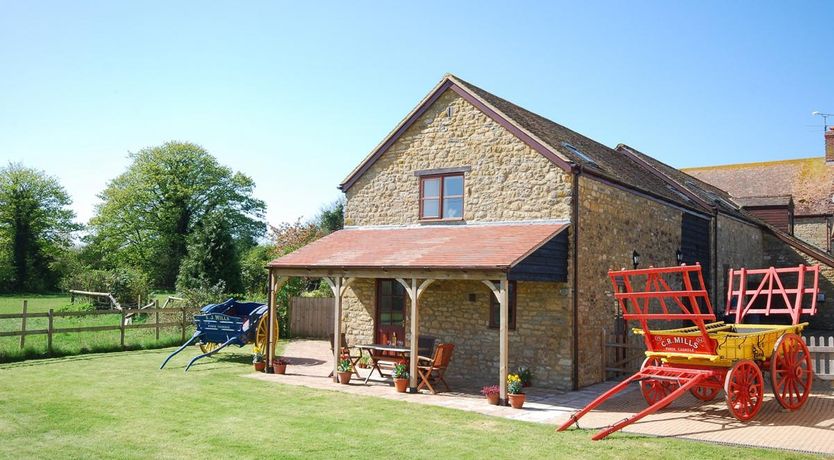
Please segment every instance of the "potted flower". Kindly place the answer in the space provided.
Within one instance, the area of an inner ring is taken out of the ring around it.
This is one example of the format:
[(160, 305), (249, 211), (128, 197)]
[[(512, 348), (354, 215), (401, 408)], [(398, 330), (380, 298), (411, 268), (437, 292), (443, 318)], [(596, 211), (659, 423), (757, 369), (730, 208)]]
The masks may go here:
[(407, 364), (405, 360), (401, 360), (395, 364), (393, 370), (393, 378), (394, 382), (397, 392), (401, 393), (405, 393), (408, 385), (409, 378), (409, 374)]
[(530, 387), (532, 382), (532, 374), (531, 370), (527, 367), (521, 366), (523, 367), (519, 367), (516, 373), (519, 377), (521, 381), (523, 387)]
[(353, 370), (352, 368), (351, 361), (346, 357), (342, 357), (339, 361), (337, 365), (337, 371), (339, 382), (342, 384), (349, 384)]
[(526, 396), (523, 392), (523, 387), (521, 379), (518, 374), (510, 374), (507, 378), (507, 388), (508, 396), (511, 406), (516, 409), (522, 409)]
[(358, 367), (362, 369), (366, 369), (371, 367), (371, 357), (369, 356), (363, 356), (359, 359), (358, 363)]
[(264, 356), (258, 347), (253, 347), (253, 363), (254, 367), (257, 372), (264, 372), (266, 364), (264, 360)]
[(500, 393), (500, 389), (498, 385), (491, 385), (482, 387), (481, 392), (487, 399), (489, 404), (494, 405), (498, 405), (499, 401)]
[(275, 373), (280, 374), (285, 374), (287, 365), (287, 361), (285, 360), (281, 357), (278, 358), (273, 360), (273, 365)]

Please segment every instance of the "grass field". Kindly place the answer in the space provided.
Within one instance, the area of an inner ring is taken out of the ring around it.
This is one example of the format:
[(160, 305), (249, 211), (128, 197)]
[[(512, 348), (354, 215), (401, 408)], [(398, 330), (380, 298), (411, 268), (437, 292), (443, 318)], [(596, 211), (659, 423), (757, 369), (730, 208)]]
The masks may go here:
[[(116, 330), (104, 331), (55, 334), (53, 338), (53, 356), (61, 356), (85, 353), (120, 350), (120, 332)], [(78, 299), (73, 305), (70, 296), (61, 294), (0, 296), (0, 313), (21, 313), (24, 299), (28, 301), (28, 313), (42, 313), (52, 309), (56, 311), (77, 311), (90, 308), (90, 304)], [(26, 337), (24, 350), (20, 348), (20, 337), (0, 337), (0, 362), (8, 362), (31, 358), (45, 357), (47, 353), (47, 335), (41, 334)], [(181, 328), (162, 328), (157, 342), (154, 329), (127, 330), (125, 334), (126, 349), (143, 349), (170, 346), (181, 342)], [(54, 328), (65, 328), (99, 326), (118, 326), (120, 322), (120, 314), (82, 317), (54, 318)], [(21, 319), (0, 319), (0, 331), (19, 331), (21, 327)], [(48, 318), (28, 318), (27, 323), (27, 330), (47, 329)], [(163, 314), (159, 322), (170, 322), (178, 320), (176, 315)], [(161, 305), (168, 294), (157, 294)], [(149, 318), (136, 318), (137, 324)], [(191, 335), (190, 329), (186, 334)]]
[(443, 408), (272, 383), (241, 377), (252, 370), (247, 346), (199, 363), (185, 374), (182, 366), (197, 352), (192, 348), (174, 359), (164, 371), (156, 369), (170, 349), (87, 355), (0, 365), (0, 458), (255, 458), (511, 458), (515, 459), (548, 458), (726, 458), (731, 459), (808, 458), (799, 454), (617, 434), (602, 442), (591, 442), (589, 431), (554, 432), (552, 426), (513, 421)]

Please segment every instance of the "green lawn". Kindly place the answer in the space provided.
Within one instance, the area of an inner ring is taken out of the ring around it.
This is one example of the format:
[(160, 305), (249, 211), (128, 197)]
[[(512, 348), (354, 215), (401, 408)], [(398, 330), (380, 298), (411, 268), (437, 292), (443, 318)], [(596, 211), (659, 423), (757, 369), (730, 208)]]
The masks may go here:
[(554, 432), (553, 426), (512, 421), (449, 409), (278, 384), (242, 377), (251, 371), (249, 348), (237, 349), (205, 360), (184, 374), (183, 367), (196, 352), (194, 347), (174, 359), (164, 371), (156, 369), (170, 349), (87, 355), (0, 365), (0, 458), (243, 458), (266, 457), (293, 458), (510, 458), (524, 460), (531, 458), (726, 458), (731, 459), (806, 458), (798, 454), (618, 434), (600, 442), (590, 441), (590, 431)]
[[(119, 330), (109, 331), (81, 332), (55, 334), (53, 338), (53, 356), (61, 356), (85, 353), (121, 350)], [(52, 309), (56, 311), (76, 311), (90, 307), (81, 299), (76, 299), (76, 303), (72, 305), (70, 296), (62, 294), (27, 294), (11, 296), (7, 295), (0, 296), (0, 313), (21, 313), (24, 298), (28, 301), (28, 311), (34, 313), (42, 313)], [(0, 337), (0, 363), (47, 356), (47, 336), (42, 334), (26, 336), (25, 348), (21, 349), (19, 336), (7, 337)], [(156, 340), (155, 329), (141, 329), (127, 330), (125, 334), (126, 349), (156, 348), (181, 343), (181, 328), (161, 328), (160, 339)], [(79, 317), (55, 317), (53, 324), (55, 328), (67, 328), (97, 326), (118, 326), (120, 322), (120, 314)], [(21, 319), (0, 319), (0, 331), (19, 331), (21, 327)], [(48, 320), (44, 318), (28, 318), (27, 323), (27, 330), (47, 329)], [(160, 322), (171, 322), (180, 320), (180, 314), (173, 313), (160, 315)], [(168, 294), (157, 294), (161, 306)], [(137, 324), (154, 318), (136, 317)], [(189, 337), (194, 329), (185, 331)]]

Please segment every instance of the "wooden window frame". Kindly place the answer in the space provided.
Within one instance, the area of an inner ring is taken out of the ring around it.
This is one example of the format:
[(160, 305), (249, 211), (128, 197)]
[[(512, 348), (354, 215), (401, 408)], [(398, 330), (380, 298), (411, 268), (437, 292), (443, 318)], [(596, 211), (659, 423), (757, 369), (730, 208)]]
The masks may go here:
[[(512, 311), (512, 314), (507, 314), (510, 318), (509, 330), (515, 330), (517, 322), (517, 282), (513, 280), (510, 280), (508, 298), (509, 302), (508, 309), (508, 313)], [(489, 316), (489, 329), (500, 329), (500, 304), (494, 294), (490, 293)]]
[[(461, 221), (464, 219), (465, 201), (465, 178), (463, 172), (452, 172), (448, 173), (425, 175), (420, 176), (418, 181), (419, 195), (419, 221)], [(461, 202), (461, 213), (459, 217), (453, 217), (449, 218), (444, 216), (444, 200), (447, 198), (445, 194), (445, 179), (452, 177), (460, 177), (462, 184), (462, 194), (452, 196), (452, 198), (460, 198)], [(424, 181), (434, 179), (439, 179), (438, 212), (438, 217), (424, 217)]]

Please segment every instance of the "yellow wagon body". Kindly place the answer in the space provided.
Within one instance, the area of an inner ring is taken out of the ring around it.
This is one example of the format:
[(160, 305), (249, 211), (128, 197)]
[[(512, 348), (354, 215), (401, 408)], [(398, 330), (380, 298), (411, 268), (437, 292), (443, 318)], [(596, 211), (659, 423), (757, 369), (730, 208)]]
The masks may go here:
[[(721, 321), (705, 324), (709, 339), (714, 340), (716, 345), (716, 354), (690, 353), (662, 351), (646, 351), (646, 356), (660, 359), (665, 363), (730, 367), (737, 361), (747, 359), (761, 362), (770, 359), (776, 342), (782, 335), (790, 333), (799, 334), (809, 323), (791, 325), (727, 324)], [(663, 330), (649, 330), (651, 336), (676, 340), (697, 340), (703, 336), (697, 326)], [(633, 332), (640, 335), (644, 335), (643, 329), (634, 327)]]

